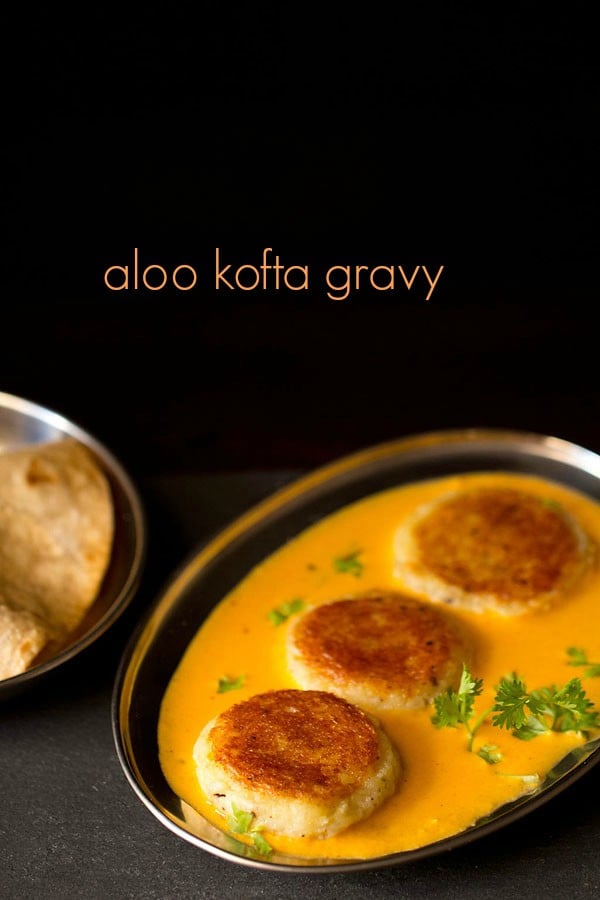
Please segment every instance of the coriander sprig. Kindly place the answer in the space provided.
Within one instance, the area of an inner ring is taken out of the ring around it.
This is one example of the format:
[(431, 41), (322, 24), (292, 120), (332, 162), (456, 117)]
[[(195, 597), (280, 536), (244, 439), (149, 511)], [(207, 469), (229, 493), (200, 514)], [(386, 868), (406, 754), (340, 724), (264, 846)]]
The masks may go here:
[(496, 714), (492, 719), (492, 725), (512, 731), (513, 735), (523, 740), (530, 740), (549, 731), (562, 732), (573, 731), (586, 734), (587, 730), (600, 727), (600, 715), (594, 708), (593, 702), (588, 698), (579, 678), (574, 678), (562, 687), (553, 685), (528, 692), (525, 683), (520, 677), (513, 673), (510, 677), (503, 678), (498, 686), (494, 707)]
[(484, 744), (479, 748), (477, 755), (490, 765), (494, 765), (503, 759), (503, 755), (498, 746), (493, 744)]
[[(469, 736), (468, 748), (472, 753), (474, 740), (477, 731), (491, 710), (490, 706), (472, 722), (474, 714), (474, 706), (475, 700), (481, 693), (483, 689), (483, 681), (473, 677), (464, 663), (457, 692), (449, 688), (434, 699), (436, 713), (432, 718), (432, 722), (437, 728), (448, 727), (455, 727), (460, 724), (464, 725)], [(478, 751), (478, 755), (489, 764), (494, 764), (502, 760), (502, 754), (495, 745), (486, 744)]]
[[(493, 704), (475, 718), (474, 701), (483, 691), (483, 681), (472, 676), (464, 664), (458, 691), (449, 689), (436, 697), (434, 703), (436, 712), (431, 721), (437, 728), (464, 726), (469, 736), (468, 750), (472, 752), (477, 731), (490, 714), (492, 726), (511, 731), (512, 735), (522, 740), (531, 740), (545, 733), (574, 731), (586, 735), (588, 730), (600, 728), (600, 713), (595, 710), (593, 702), (588, 698), (579, 678), (574, 678), (562, 687), (553, 685), (529, 691), (522, 677), (515, 673), (501, 678), (497, 686)], [(484, 744), (476, 753), (489, 764), (494, 764), (502, 760), (502, 753), (495, 744)]]
[(569, 665), (577, 667), (582, 667), (587, 666), (588, 668), (582, 673), (583, 677), (600, 677), (600, 663), (590, 661), (586, 652), (582, 647), (568, 647), (566, 652), (569, 658)]
[(556, 500), (552, 498), (547, 498), (539, 498), (542, 505), (551, 510), (558, 513), (563, 513), (563, 508), (561, 504)]

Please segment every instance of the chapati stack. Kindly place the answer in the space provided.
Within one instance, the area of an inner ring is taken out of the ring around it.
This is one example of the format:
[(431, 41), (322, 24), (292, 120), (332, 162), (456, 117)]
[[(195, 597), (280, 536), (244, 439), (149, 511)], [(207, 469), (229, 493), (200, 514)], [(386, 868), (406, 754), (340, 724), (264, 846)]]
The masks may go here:
[(71, 438), (59, 441), (0, 453), (0, 679), (9, 678), (26, 670), (44, 648), (52, 644), (59, 647), (80, 623), (96, 598), (111, 556), (114, 527), (114, 517), (111, 491), (107, 479), (87, 448)]

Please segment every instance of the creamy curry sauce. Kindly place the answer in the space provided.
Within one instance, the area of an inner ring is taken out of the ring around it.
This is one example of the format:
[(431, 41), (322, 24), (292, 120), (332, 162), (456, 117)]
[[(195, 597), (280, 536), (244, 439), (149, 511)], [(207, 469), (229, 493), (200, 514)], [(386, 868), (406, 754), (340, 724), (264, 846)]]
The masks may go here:
[[(595, 543), (600, 544), (600, 506), (586, 497), (557, 484), (533, 477), (506, 473), (469, 473), (390, 489), (354, 503), (309, 528), (253, 569), (214, 610), (192, 641), (172, 679), (162, 703), (158, 732), (160, 759), (165, 776), (175, 793), (214, 824), (226, 830), (226, 824), (199, 789), (191, 751), (205, 722), (235, 703), (269, 689), (298, 687), (286, 669), (285, 642), (287, 622), (274, 626), (268, 612), (295, 598), (302, 598), (305, 608), (376, 588), (400, 589), (416, 597), (393, 574), (393, 538), (400, 521), (418, 506), (450, 490), (479, 485), (512, 485), (560, 503), (576, 517)], [(532, 788), (519, 776), (537, 774), (542, 778), (564, 755), (586, 741), (575, 733), (548, 733), (527, 742), (486, 723), (478, 730), (474, 749), (488, 742), (499, 746), (504, 759), (492, 766), (468, 750), (465, 727), (436, 729), (431, 722), (432, 706), (421, 710), (381, 713), (378, 717), (397, 747), (403, 763), (403, 777), (397, 793), (370, 817), (329, 839), (291, 839), (264, 832), (274, 850), (306, 858), (370, 858), (419, 847), (460, 832), (483, 816)], [(485, 682), (483, 694), (476, 700), (475, 711), (482, 711), (493, 703), (494, 687), (502, 676), (517, 671), (529, 689), (566, 682), (584, 671), (568, 665), (567, 646), (583, 646), (590, 660), (600, 661), (599, 597), (600, 571), (596, 567), (552, 610), (505, 617), (493, 612), (478, 613), (449, 609), (471, 634), (475, 650), (470, 671)], [(360, 574), (337, 572), (332, 561), (359, 550)], [(600, 678), (581, 678), (588, 696), (600, 707)], [(219, 678), (245, 676), (242, 688), (218, 694)]]

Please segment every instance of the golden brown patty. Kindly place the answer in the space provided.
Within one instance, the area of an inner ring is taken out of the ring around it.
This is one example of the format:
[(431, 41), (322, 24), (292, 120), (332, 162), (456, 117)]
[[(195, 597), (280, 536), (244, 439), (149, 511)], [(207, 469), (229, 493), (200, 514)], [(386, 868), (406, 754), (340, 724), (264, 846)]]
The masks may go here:
[(567, 589), (584, 568), (589, 558), (589, 543), (574, 519), (556, 504), (513, 488), (487, 487), (452, 494), (423, 507), (398, 530), (395, 541), (396, 573), (407, 585), (425, 594), (432, 600), (459, 605), (478, 611), (489, 607), (511, 615), (547, 605)]
[(333, 694), (315, 691), (277, 690), (257, 695), (233, 706), (207, 724), (196, 742), (194, 754), (200, 786), (224, 815), (231, 815), (232, 806), (254, 814), (253, 827), (265, 827), (272, 832), (292, 836), (328, 836), (367, 816), (396, 790), (401, 768), (396, 752), (379, 724), (361, 710)]
[(463, 635), (448, 616), (432, 606), (393, 592), (376, 592), (353, 599), (342, 599), (316, 607), (295, 622), (288, 635), (288, 659), (290, 671), (302, 687), (330, 690), (357, 704), (375, 710), (421, 707), (446, 688), (458, 686), (463, 663), (468, 661), (470, 653)]

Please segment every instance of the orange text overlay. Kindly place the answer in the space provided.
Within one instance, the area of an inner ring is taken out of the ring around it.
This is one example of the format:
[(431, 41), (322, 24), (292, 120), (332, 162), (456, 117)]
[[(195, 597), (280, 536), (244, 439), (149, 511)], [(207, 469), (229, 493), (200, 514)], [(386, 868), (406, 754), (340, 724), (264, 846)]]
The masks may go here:
[(137, 291), (144, 290), (155, 292), (170, 288), (186, 293), (197, 286), (210, 287), (219, 292), (286, 291), (300, 292), (321, 287), (330, 300), (344, 301), (354, 292), (365, 290), (406, 292), (411, 291), (427, 301), (432, 298), (445, 266), (429, 267), (422, 265), (379, 264), (371, 265), (337, 263), (316, 274), (311, 272), (310, 265), (284, 262), (271, 247), (264, 248), (258, 260), (240, 263), (233, 260), (217, 246), (214, 252), (214, 258), (210, 266), (196, 266), (184, 262), (170, 269), (142, 257), (139, 248), (134, 247), (131, 259), (123, 264), (111, 265), (104, 271), (104, 284), (111, 291)]

